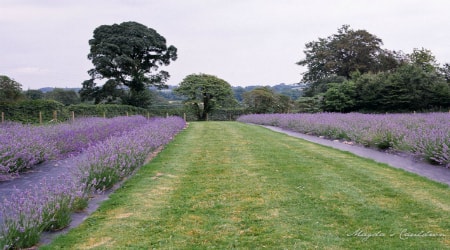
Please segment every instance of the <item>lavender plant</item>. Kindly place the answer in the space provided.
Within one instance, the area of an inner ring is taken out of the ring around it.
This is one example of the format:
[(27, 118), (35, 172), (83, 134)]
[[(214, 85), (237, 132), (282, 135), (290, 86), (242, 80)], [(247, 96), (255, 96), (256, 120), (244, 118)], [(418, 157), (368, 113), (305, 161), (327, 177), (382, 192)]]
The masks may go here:
[(92, 191), (107, 189), (142, 165), (149, 154), (159, 147), (169, 142), (185, 125), (184, 120), (178, 117), (171, 117), (141, 121), (131, 126), (123, 126), (131, 129), (116, 130), (108, 139), (96, 144), (91, 144), (89, 148), (85, 150), (81, 157), (72, 156), (71, 160), (76, 168), (55, 178), (43, 179), (36, 184), (25, 190), (18, 190), (0, 204), (0, 248), (3, 249), (31, 247), (39, 241), (40, 235), (44, 230), (58, 230), (69, 225), (72, 211), (83, 209), (87, 202), (88, 197)]
[(28, 125), (17, 124), (0, 125), (0, 180), (8, 179), (12, 176), (17, 174), (22, 171), (56, 156), (58, 151), (53, 142), (46, 139), (43, 132), (44, 128), (40, 127), (36, 127)]
[(160, 118), (151, 120), (145, 124), (131, 131), (126, 132), (119, 136), (113, 137), (103, 142), (88, 148), (79, 164), (80, 169), (82, 169), (87, 177), (85, 181), (87, 183), (96, 190), (101, 190), (109, 188), (120, 180), (134, 171), (137, 167), (142, 165), (149, 154), (159, 147), (170, 141), (174, 135), (180, 131), (185, 125), (184, 121), (180, 118), (176, 117), (162, 119)]
[(17, 123), (5, 123), (0, 126), (0, 181), (9, 179), (17, 175), (21, 172), (49, 159), (61, 158), (81, 153), (83, 149), (91, 145), (104, 140), (110, 137), (124, 132), (146, 123), (147, 119), (141, 116), (133, 116), (131, 117), (118, 117), (109, 119), (101, 118), (86, 118), (78, 119), (72, 123), (60, 124), (44, 126), (38, 126), (24, 125)]
[(400, 151), (408, 151), (414, 153), (430, 162), (448, 167), (450, 167), (450, 113), (402, 114), (367, 114), (351, 113), (347, 114), (335, 113), (320, 113), (316, 114), (274, 114), (246, 115), (239, 117), (237, 121), (265, 125), (276, 126), (293, 131), (336, 139), (350, 140), (368, 146), (376, 147), (382, 149), (392, 149)]
[(88, 198), (85, 186), (81, 181), (80, 175), (72, 175), (62, 174), (56, 178), (44, 179), (24, 190), (15, 190), (8, 199), (4, 199), (0, 207), (0, 217), (4, 221), (0, 221), (0, 248), (20, 248), (32, 246), (39, 242), (40, 234), (44, 231), (52, 231), (61, 229), (66, 227), (70, 224), (71, 218), (71, 214), (78, 202), (87, 200)]
[(59, 150), (59, 155), (66, 156), (69, 154), (76, 154), (80, 153), (88, 146), (104, 140), (110, 137), (123, 132), (134, 129), (135, 126), (145, 123), (148, 120), (142, 116), (132, 116), (130, 117), (123, 117), (107, 118), (109, 119), (95, 117), (78, 119), (71, 123), (54, 125), (47, 129), (46, 138), (54, 142)]
[(3, 220), (0, 225), (0, 248), (4, 249), (23, 248), (32, 246), (38, 242), (39, 242), (40, 236), (43, 230), (42, 203), (37, 195), (38, 191), (34, 189), (30, 189), (26, 190), (15, 190), (9, 199), (4, 199), (0, 207), (0, 213)]

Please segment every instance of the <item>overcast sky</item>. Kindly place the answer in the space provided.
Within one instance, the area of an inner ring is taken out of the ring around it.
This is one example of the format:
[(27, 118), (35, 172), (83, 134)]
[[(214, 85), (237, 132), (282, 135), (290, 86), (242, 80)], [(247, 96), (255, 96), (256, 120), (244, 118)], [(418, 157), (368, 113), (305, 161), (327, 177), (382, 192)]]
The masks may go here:
[(382, 39), (384, 43), (383, 48), (411, 53), (414, 48), (425, 48), (431, 50), (440, 64), (450, 62), (450, 1), (445, 0), (277, 0), (66, 0), (0, 0), (0, 75), (6, 75), (22, 84), (24, 90), (45, 87), (81, 87), (81, 83), (89, 78), (87, 71), (93, 66), (87, 58), (89, 51), (88, 40), (92, 38), (93, 30), (103, 24), (109, 25), (126, 21), (135, 21), (154, 29), (167, 39), (168, 44), (178, 48), (178, 59), (163, 69), (172, 74), (168, 84), (177, 86), (185, 76), (195, 73), (211, 74), (223, 79), (234, 86), (290, 84), (299, 82), (305, 69), (294, 63), (304, 58), (305, 43), (335, 34), (342, 25), (347, 24), (353, 29), (364, 29)]

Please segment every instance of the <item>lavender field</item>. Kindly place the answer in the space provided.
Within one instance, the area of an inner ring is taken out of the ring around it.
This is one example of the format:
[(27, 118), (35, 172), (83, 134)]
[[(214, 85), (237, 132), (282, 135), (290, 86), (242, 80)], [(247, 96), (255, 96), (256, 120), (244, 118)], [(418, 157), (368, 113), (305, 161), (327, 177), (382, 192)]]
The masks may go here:
[(346, 114), (338, 113), (318, 113), (316, 114), (258, 114), (241, 116), (237, 121), (248, 123), (280, 127), (287, 130), (334, 139), (341, 139), (350, 141), (370, 147), (376, 147), (380, 149), (390, 149), (405, 152), (411, 152), (429, 162), (435, 164), (450, 168), (450, 113), (399, 114), (370, 114), (350, 113)]
[(70, 222), (72, 211), (80, 210), (87, 206), (88, 198), (93, 192), (106, 190), (144, 164), (150, 154), (167, 143), (180, 131), (186, 126), (185, 121), (179, 117), (155, 118), (149, 120), (140, 116), (134, 117), (119, 117), (110, 119), (98, 118), (81, 119), (73, 123), (47, 126), (31, 126), (12, 123), (8, 123), (0, 125), (0, 178), (6, 180), (20, 175), (21, 171), (34, 167), (38, 164), (52, 159), (65, 158), (74, 166), (70, 171), (54, 176), (40, 180), (26, 190), (18, 189), (0, 203), (0, 249), (31, 247), (38, 242), (43, 231), (57, 230), (67, 226)]

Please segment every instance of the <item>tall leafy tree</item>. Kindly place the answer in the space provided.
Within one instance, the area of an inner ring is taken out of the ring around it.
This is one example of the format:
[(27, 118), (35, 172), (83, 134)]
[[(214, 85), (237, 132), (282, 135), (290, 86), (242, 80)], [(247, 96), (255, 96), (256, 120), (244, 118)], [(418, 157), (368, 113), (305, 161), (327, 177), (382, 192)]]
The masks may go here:
[[(113, 80), (117, 85), (117, 89), (125, 86), (130, 90), (128, 94), (128, 102), (137, 105), (142, 106), (142, 99), (148, 86), (155, 86), (159, 88), (166, 88), (165, 83), (169, 77), (169, 73), (158, 69), (162, 66), (167, 66), (172, 61), (177, 60), (177, 48), (171, 45), (167, 47), (166, 39), (153, 29), (136, 22), (124, 22), (120, 24), (106, 25), (100, 26), (94, 30), (93, 38), (89, 40), (90, 50), (88, 57), (93, 62), (94, 68), (88, 71), (92, 79), (106, 79)], [(81, 92), (83, 99), (89, 97), (101, 98), (103, 89), (96, 87), (96, 82), (87, 80), (83, 84), (83, 88)], [(149, 103), (144, 102), (146, 106)]]
[(22, 89), (22, 85), (9, 77), (4, 75), (0, 75), (0, 101), (7, 102), (14, 102), (19, 100), (23, 98)]
[(333, 76), (341, 76), (349, 78), (352, 72), (358, 71), (362, 74), (369, 72), (376, 72), (397, 66), (397, 59), (392, 52), (381, 50), (382, 40), (374, 35), (364, 30), (352, 30), (349, 25), (343, 25), (337, 33), (326, 38), (319, 38), (318, 41), (314, 41), (307, 43), (304, 52), (306, 57), (296, 64), (307, 67), (307, 71), (303, 76), (303, 81), (311, 83)]
[(232, 89), (230, 84), (224, 80), (212, 75), (204, 74), (193, 74), (186, 76), (180, 84), (173, 92), (186, 97), (185, 103), (193, 108), (198, 120), (206, 120), (208, 115), (220, 106), (232, 105), (235, 101)]

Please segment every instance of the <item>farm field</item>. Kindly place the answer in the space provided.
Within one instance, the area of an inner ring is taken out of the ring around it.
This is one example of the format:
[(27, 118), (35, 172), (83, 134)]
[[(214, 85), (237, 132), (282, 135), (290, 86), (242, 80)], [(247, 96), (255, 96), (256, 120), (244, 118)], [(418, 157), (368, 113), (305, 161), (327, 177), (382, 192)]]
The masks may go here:
[(196, 249), (210, 248), (273, 249), (444, 249), (450, 245), (450, 204), (449, 187), (400, 170), (343, 152), (270, 131), (264, 128), (235, 122), (203, 122), (190, 124), (189, 128), (178, 134), (157, 157), (144, 166), (79, 226), (42, 249), (121, 249), (125, 248)]

